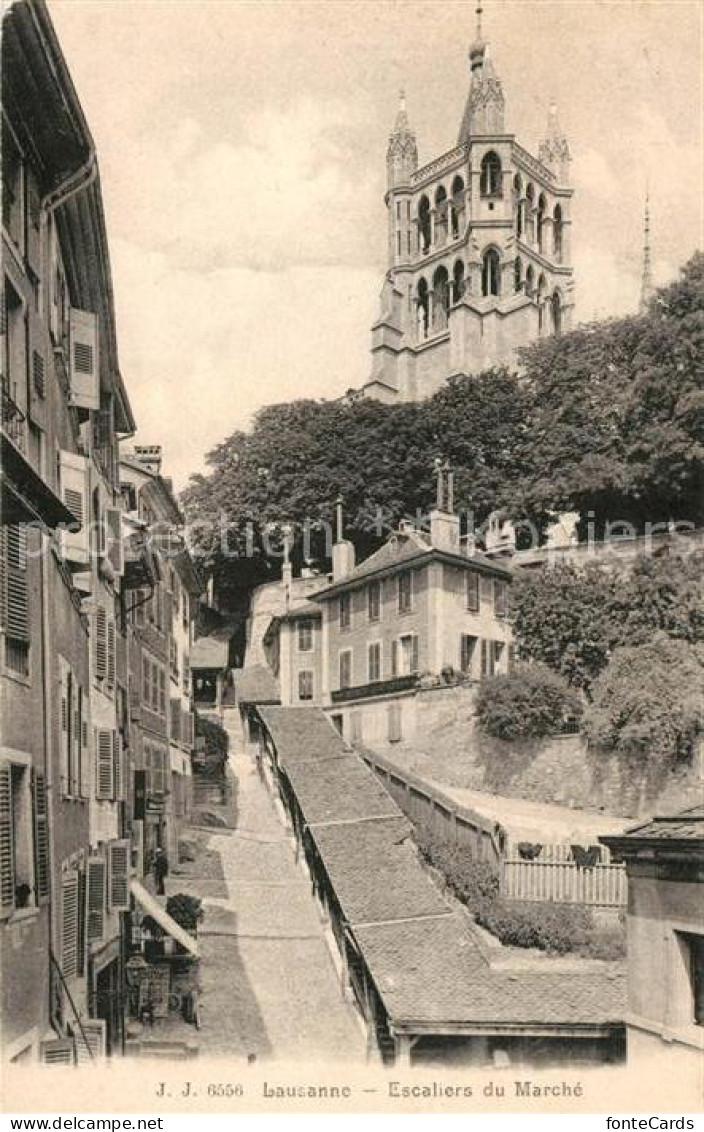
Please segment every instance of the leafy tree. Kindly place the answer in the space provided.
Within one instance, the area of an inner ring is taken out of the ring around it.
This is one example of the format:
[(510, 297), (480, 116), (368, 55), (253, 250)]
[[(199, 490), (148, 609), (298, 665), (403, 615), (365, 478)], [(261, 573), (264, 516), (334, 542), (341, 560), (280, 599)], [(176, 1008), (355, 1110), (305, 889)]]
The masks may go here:
[(480, 727), (488, 734), (506, 740), (541, 737), (560, 732), (568, 720), (580, 718), (583, 710), (581, 698), (557, 673), (541, 665), (521, 667), (511, 674), (499, 676), (483, 681), (477, 698), (476, 713)]
[(650, 642), (616, 649), (608, 667), (593, 686), (593, 701), (585, 717), (585, 732), (590, 743), (607, 749), (637, 753), (670, 761), (689, 757), (704, 723), (704, 709), (702, 699), (702, 682), (704, 678), (704, 653), (701, 647), (659, 633)]

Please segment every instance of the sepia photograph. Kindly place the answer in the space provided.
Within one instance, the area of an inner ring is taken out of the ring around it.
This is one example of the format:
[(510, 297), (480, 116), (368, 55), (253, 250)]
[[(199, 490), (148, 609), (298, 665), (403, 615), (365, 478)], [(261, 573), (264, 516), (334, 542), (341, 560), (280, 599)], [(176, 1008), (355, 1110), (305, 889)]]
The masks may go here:
[(688, 1129), (704, 1103), (704, 291), (702, 147), (702, 4), (681, 0), (3, 0), (0, 603), (0, 1108), (7, 1114), (62, 1114), (57, 1124), (15, 1119), (5, 1127), (92, 1128), (78, 1114), (138, 1114), (109, 1127), (173, 1129), (194, 1114), (504, 1114), (511, 1127), (535, 1115), (671, 1113)]

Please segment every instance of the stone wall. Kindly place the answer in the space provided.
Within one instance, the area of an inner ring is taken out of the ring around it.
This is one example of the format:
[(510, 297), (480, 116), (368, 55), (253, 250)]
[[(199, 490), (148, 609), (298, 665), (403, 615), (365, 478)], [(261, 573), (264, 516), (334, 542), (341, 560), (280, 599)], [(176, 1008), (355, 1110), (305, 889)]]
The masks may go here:
[[(414, 737), (393, 745), (393, 757), (418, 774), (447, 785), (539, 802), (553, 803), (627, 817), (672, 812), (700, 803), (704, 786), (704, 754), (701, 750), (692, 763), (673, 769), (665, 768), (654, 758), (645, 763), (642, 758), (589, 750), (580, 735), (511, 743), (486, 737), (478, 730), (473, 712), (477, 685), (421, 690), (416, 695)], [(379, 750), (390, 749), (385, 743)]]

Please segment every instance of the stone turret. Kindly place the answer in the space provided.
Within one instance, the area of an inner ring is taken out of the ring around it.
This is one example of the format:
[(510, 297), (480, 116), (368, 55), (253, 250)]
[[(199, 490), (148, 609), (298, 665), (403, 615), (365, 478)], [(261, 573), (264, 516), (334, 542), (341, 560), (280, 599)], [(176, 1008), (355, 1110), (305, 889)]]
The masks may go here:
[(481, 21), (482, 7), (477, 7), (477, 34), (469, 50), (469, 58), (471, 77), (470, 87), (458, 139), (458, 145), (466, 143), (472, 136), (499, 135), (505, 133), (505, 123), (504, 119), (505, 101), (501, 82), (494, 69), (489, 50), (489, 43), (483, 38)]
[(558, 116), (556, 101), (552, 101), (550, 105), (546, 135), (539, 145), (539, 160), (554, 172), (561, 184), (568, 184), (570, 179), (570, 169), (571, 155), (567, 139), (560, 126)]
[(405, 92), (401, 91), (399, 98), (399, 108), (392, 133), (390, 134), (387, 152), (387, 183), (389, 189), (408, 184), (411, 176), (416, 170), (418, 166), (418, 153), (415, 133), (410, 125), (406, 108)]

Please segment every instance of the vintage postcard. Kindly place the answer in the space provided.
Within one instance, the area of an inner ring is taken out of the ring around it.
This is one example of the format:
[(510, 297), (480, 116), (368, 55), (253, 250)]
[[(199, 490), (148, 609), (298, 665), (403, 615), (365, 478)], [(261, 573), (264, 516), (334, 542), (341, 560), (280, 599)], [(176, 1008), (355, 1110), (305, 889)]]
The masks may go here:
[(5, 0), (2, 6), (2, 484), (0, 540), (0, 926), (2, 1106), (5, 1114), (136, 1114), (146, 1129), (177, 1113), (680, 1114), (701, 1109), (704, 1038), (704, 499), (702, 411), (702, 5), (688, 0), (284, 0)]

